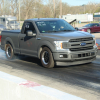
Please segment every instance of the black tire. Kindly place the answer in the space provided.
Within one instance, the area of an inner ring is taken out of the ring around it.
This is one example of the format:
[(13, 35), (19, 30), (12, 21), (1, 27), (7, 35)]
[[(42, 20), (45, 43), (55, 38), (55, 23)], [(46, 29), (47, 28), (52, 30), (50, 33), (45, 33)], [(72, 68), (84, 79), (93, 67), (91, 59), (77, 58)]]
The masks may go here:
[(53, 68), (54, 66), (54, 62), (53, 58), (52, 53), (49, 48), (45, 47), (44, 47), (42, 51), (40, 56), (41, 62), (43, 66), (44, 67), (49, 68)]
[(12, 48), (11, 44), (6, 44), (5, 52), (7, 59), (11, 60), (15, 58), (13, 47)]
[(89, 29), (86, 30), (88, 31), (86, 32), (91, 33), (91, 30)]

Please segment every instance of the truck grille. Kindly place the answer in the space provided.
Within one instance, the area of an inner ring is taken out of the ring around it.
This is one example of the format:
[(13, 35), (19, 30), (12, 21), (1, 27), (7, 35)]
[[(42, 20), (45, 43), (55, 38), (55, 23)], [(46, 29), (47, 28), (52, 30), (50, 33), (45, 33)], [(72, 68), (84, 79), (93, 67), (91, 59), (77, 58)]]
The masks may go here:
[[(80, 51), (89, 50), (93, 49), (93, 47), (95, 43), (95, 42), (92, 37), (87, 37), (89, 38), (83, 38), (71, 39), (69, 40), (70, 46), (69, 50), (72, 51)], [(86, 43), (86, 45), (82, 46), (81, 43)]]
[(75, 48), (71, 48), (70, 51), (77, 51), (88, 50), (93, 49), (93, 46), (88, 46), (90, 47), (85, 47)]
[(87, 38), (80, 38), (76, 39), (72, 39), (68, 42), (76, 42), (89, 41), (94, 39), (91, 37)]

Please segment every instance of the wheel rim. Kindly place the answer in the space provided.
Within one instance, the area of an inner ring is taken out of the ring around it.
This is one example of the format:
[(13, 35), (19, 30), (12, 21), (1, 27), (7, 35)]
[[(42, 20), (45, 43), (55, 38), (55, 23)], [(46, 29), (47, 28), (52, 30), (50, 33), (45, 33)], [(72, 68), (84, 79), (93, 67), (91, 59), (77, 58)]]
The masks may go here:
[(44, 51), (42, 55), (42, 60), (45, 65), (47, 65), (49, 62), (49, 53), (46, 51)]
[(6, 52), (7, 56), (10, 57), (11, 57), (11, 50), (10, 46), (8, 46)]

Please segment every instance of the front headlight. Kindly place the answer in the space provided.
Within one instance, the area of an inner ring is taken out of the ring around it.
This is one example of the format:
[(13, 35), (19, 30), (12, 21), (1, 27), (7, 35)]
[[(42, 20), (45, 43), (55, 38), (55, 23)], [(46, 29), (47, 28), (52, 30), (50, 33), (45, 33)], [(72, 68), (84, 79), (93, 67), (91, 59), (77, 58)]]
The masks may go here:
[(64, 50), (63, 46), (63, 42), (64, 43), (69, 41), (54, 41), (55, 47), (56, 45), (56, 50)]
[(55, 47), (56, 45), (56, 50), (60, 50), (63, 49), (62, 44), (64, 42), (60, 41), (54, 41)]

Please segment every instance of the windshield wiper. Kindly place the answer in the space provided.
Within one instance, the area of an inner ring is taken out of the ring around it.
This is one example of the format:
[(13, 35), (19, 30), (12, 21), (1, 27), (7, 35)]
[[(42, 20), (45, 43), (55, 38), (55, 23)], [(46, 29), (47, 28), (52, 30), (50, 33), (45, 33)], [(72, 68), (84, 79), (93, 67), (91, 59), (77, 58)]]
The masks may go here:
[(54, 31), (48, 30), (50, 31), (44, 31), (47, 32), (56, 32), (67, 31), (75, 31), (73, 30), (64, 30)]
[(47, 32), (57, 32), (59, 31), (54, 31), (48, 30), (50, 31), (44, 31)]
[(59, 30), (62, 31), (75, 31), (73, 30)]

